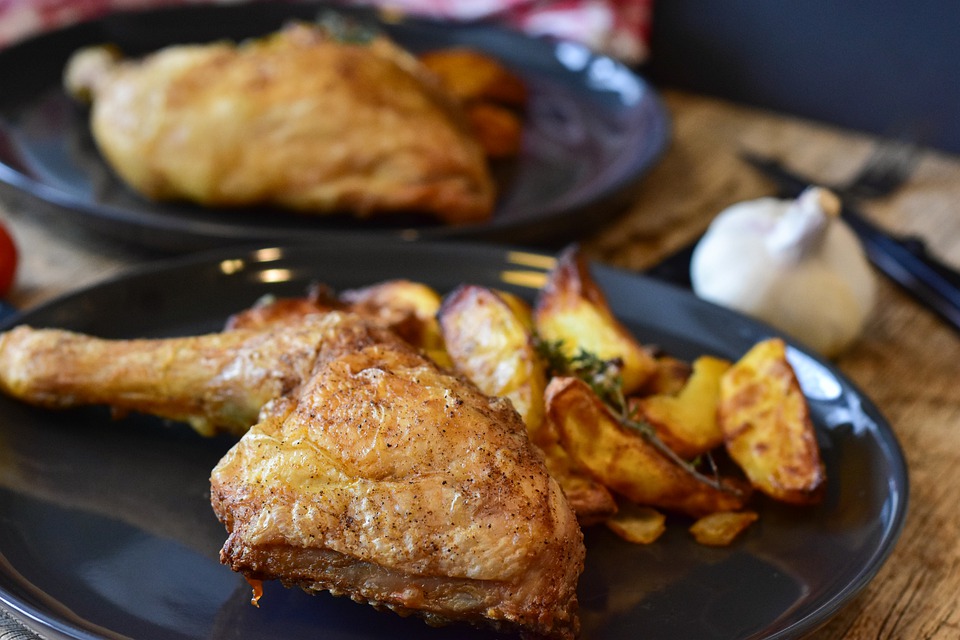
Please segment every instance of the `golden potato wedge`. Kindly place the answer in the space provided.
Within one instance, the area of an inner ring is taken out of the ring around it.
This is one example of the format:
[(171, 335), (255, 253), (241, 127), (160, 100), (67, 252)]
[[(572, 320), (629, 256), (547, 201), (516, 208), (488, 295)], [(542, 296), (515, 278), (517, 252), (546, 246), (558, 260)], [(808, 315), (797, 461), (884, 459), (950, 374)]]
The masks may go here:
[(660, 452), (636, 430), (623, 426), (583, 381), (575, 378), (554, 378), (548, 385), (546, 393), (548, 417), (557, 425), (562, 445), (575, 461), (606, 487), (636, 503), (675, 511), (696, 517), (719, 511), (737, 510), (743, 507), (750, 493), (748, 486), (740, 486), (734, 479), (724, 479), (716, 486), (701, 479)]
[(436, 317), (443, 299), (434, 289), (425, 284), (403, 279), (395, 279), (356, 289), (341, 291), (339, 298), (349, 310), (389, 327), (409, 343), (421, 349), (439, 364), (449, 367), (449, 361)]
[(627, 502), (620, 504), (618, 512), (613, 516), (607, 519), (605, 523), (608, 528), (624, 540), (636, 544), (653, 544), (666, 530), (666, 518), (664, 514), (652, 508)]
[(497, 295), (513, 312), (517, 320), (519, 320), (532, 337), (535, 330), (532, 308), (528, 302), (522, 298), (509, 292), (500, 290), (496, 290)]
[(465, 109), (467, 119), (473, 132), (488, 158), (509, 158), (518, 156), (522, 148), (523, 132), (523, 122), (521, 116), (511, 110), (496, 104), (486, 103), (469, 104)]
[(510, 302), (493, 290), (475, 285), (462, 285), (444, 297), (438, 316), (441, 333), (454, 368), (464, 375), (486, 394), (509, 399), (524, 421), (533, 441), (543, 419), (546, 371), (534, 345), (533, 337), (529, 329), (529, 311), (525, 320), (513, 307), (522, 311), (519, 299)]
[(727, 546), (748, 527), (758, 519), (758, 513), (750, 511), (742, 511), (738, 512), (719, 512), (707, 515), (697, 520), (689, 529), (697, 542), (706, 546)]
[(403, 316), (411, 313), (419, 319), (434, 319), (441, 305), (442, 297), (432, 288), (425, 284), (403, 279), (396, 279), (378, 283), (362, 288), (346, 290), (339, 294), (339, 299), (350, 306), (351, 310), (361, 314), (366, 313), (390, 318), (396, 315)]
[(655, 356), (656, 369), (637, 393), (642, 396), (655, 395), (677, 395), (686, 384), (692, 372), (691, 364), (671, 356)]
[(660, 394), (637, 399), (632, 405), (641, 417), (655, 429), (661, 440), (681, 457), (689, 460), (710, 451), (725, 441), (717, 419), (717, 410), (719, 402), (721, 376), (732, 366), (729, 361), (709, 356), (701, 356), (692, 364), (692, 375), (677, 395)]
[(807, 403), (791, 366), (787, 360), (784, 341), (774, 338), (757, 343), (721, 377), (719, 421), (729, 455), (742, 469), (753, 486), (774, 499), (795, 504), (814, 504), (822, 499), (826, 477)]
[(566, 357), (573, 357), (581, 350), (590, 353), (603, 360), (621, 359), (622, 365), (623, 393), (628, 395), (641, 388), (647, 379), (655, 373), (657, 364), (654, 358), (614, 316), (603, 293), (597, 285), (577, 248), (573, 247), (562, 252), (538, 298), (534, 311), (534, 318), (539, 335), (545, 342), (558, 343)]
[(618, 512), (618, 506), (614, 497), (609, 490), (577, 465), (573, 459), (562, 447), (559, 442), (555, 441), (536, 446), (543, 452), (545, 463), (549, 473), (559, 484), (580, 525), (589, 526), (605, 521)]
[(437, 76), (442, 86), (457, 99), (463, 103), (482, 102), (489, 102), (501, 104), (521, 109), (527, 105), (527, 90), (525, 82), (496, 59), (485, 53), (467, 48), (455, 47), (427, 52), (419, 56), (420, 62)]

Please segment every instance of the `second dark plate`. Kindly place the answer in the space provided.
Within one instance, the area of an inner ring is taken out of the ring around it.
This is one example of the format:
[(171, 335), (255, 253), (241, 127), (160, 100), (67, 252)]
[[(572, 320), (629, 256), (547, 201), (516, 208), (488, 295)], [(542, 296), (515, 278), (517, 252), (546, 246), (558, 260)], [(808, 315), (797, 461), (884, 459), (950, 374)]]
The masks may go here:
[(621, 212), (641, 179), (658, 159), (669, 139), (669, 120), (657, 94), (644, 79), (611, 58), (595, 55), (581, 45), (532, 38), (496, 26), (452, 24), (415, 20), (384, 24), (371, 11), (338, 9), (383, 29), (403, 46), (415, 52), (444, 47), (467, 46), (492, 53), (527, 81), (530, 97), (521, 156), (509, 166), (498, 168), (502, 192), (492, 220), (477, 225), (445, 226), (409, 220), (374, 222), (345, 218), (305, 217), (272, 209), (214, 210), (183, 204), (156, 203), (144, 200), (121, 183), (103, 161), (90, 135), (86, 114), (61, 89), (62, 68), (72, 52), (86, 45), (113, 41), (128, 55), (136, 57), (170, 44), (253, 37), (275, 30), (291, 19), (312, 20), (328, 8), (323, 4), (282, 2), (208, 6), (199, 5), (115, 14), (37, 37), (0, 53), (0, 180), (81, 224), (122, 240), (165, 250), (191, 250), (246, 241), (311, 240), (343, 230), (400, 237), (407, 240), (465, 238), (527, 244), (561, 241), (587, 232)]

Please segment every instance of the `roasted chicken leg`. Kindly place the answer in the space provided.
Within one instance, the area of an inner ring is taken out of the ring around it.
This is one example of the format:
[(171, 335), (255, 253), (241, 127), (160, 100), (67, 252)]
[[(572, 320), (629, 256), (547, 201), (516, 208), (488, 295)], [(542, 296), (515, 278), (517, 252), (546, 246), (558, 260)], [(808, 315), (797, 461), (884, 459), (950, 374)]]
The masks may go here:
[(308, 214), (347, 212), (363, 217), (401, 211), (429, 214), (447, 223), (479, 221), (491, 216), (496, 191), (485, 154), (456, 99), (442, 88), (440, 81), (411, 55), (382, 36), (366, 42), (343, 42), (319, 26), (296, 24), (270, 36), (236, 45), (227, 42), (170, 46), (139, 60), (119, 60), (103, 47), (79, 50), (65, 69), (65, 86), (76, 96), (92, 100), (91, 129), (103, 157), (125, 182), (149, 199), (184, 199), (213, 207), (256, 205), (273, 205)]
[(337, 324), (318, 314), (293, 325), (264, 330), (240, 330), (189, 337), (148, 340), (108, 340), (57, 329), (35, 329), (22, 325), (0, 335), (0, 391), (34, 405), (58, 408), (91, 405), (108, 405), (120, 412), (135, 411), (187, 422), (205, 436), (224, 431), (241, 435), (256, 421), (261, 408), (269, 401), (297, 388), (313, 369), (318, 353)]
[(102, 402), (124, 410), (141, 410), (241, 432), (256, 421), (211, 473), (211, 503), (229, 533), (220, 560), (253, 580), (274, 579), (312, 591), (326, 590), (404, 614), (416, 614), (435, 624), (460, 621), (519, 631), (527, 637), (572, 639), (578, 629), (576, 586), (585, 556), (581, 530), (563, 492), (526, 436), (525, 426), (508, 401), (493, 399), (440, 368), (393, 333), (352, 314), (329, 312), (266, 330), (236, 330), (200, 337), (123, 341), (102, 340), (65, 331), (18, 328), (0, 336), (0, 389), (35, 404), (58, 407)]

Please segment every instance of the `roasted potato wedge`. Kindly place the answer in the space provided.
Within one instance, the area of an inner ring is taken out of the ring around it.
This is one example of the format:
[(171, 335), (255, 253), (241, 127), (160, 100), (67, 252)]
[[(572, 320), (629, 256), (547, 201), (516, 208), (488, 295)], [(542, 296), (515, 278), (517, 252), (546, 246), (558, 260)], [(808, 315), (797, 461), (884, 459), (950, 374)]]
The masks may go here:
[(686, 384), (691, 374), (692, 369), (690, 364), (672, 356), (656, 356), (656, 369), (637, 393), (642, 396), (655, 395), (677, 395)]
[(650, 507), (628, 503), (620, 505), (617, 513), (605, 521), (606, 526), (617, 535), (626, 541), (636, 544), (652, 544), (666, 531), (666, 518), (664, 514)]
[(466, 106), (466, 116), (472, 130), (484, 151), (487, 157), (494, 159), (516, 157), (522, 149), (523, 133), (523, 121), (520, 115), (511, 110), (496, 104), (486, 103), (479, 103)]
[(463, 48), (451, 48), (424, 53), (420, 58), (422, 64), (436, 76), (442, 85), (462, 106), (468, 122), (488, 158), (497, 159), (515, 157), (521, 152), (523, 132), (523, 112), (527, 102), (527, 91), (525, 82), (490, 55), (475, 50)]
[(656, 449), (638, 432), (622, 425), (584, 382), (575, 378), (554, 378), (548, 385), (546, 393), (548, 417), (557, 425), (561, 443), (575, 461), (606, 487), (636, 503), (675, 511), (696, 517), (719, 511), (737, 510), (743, 507), (749, 495), (749, 487), (740, 486), (733, 480), (724, 480), (719, 487), (703, 481)]
[(589, 526), (603, 522), (618, 512), (618, 506), (614, 497), (607, 488), (595, 480), (584, 470), (578, 466), (576, 462), (557, 441), (549, 442), (537, 446), (543, 452), (545, 463), (550, 474), (558, 483), (562, 489), (569, 505), (574, 511), (581, 526)]
[(486, 394), (509, 399), (524, 421), (534, 443), (544, 415), (544, 392), (546, 385), (546, 371), (534, 345), (533, 337), (529, 329), (529, 310), (523, 307), (519, 299), (508, 300), (499, 293), (485, 287), (466, 285), (459, 287), (445, 297), (438, 315), (439, 324), (446, 348), (455, 369), (464, 375)]
[(719, 402), (721, 376), (732, 366), (729, 361), (709, 356), (703, 356), (694, 361), (690, 378), (677, 395), (660, 394), (637, 399), (632, 404), (642, 418), (654, 428), (663, 442), (684, 459), (692, 459), (723, 444), (724, 438), (717, 419), (717, 410)]
[(558, 342), (566, 357), (573, 357), (581, 350), (588, 352), (603, 360), (619, 359), (622, 363), (623, 392), (628, 395), (639, 389), (656, 372), (657, 364), (654, 358), (614, 316), (602, 291), (597, 285), (577, 248), (573, 247), (562, 252), (538, 298), (533, 315), (540, 338), (548, 342)]
[(698, 543), (708, 546), (727, 546), (748, 527), (758, 519), (758, 513), (751, 511), (742, 511), (738, 512), (719, 512), (707, 515), (699, 519), (688, 529)]
[(488, 54), (471, 49), (455, 47), (425, 53), (419, 56), (421, 63), (437, 76), (443, 87), (462, 103), (490, 102), (523, 109), (527, 102), (527, 90), (525, 81)]
[(531, 440), (543, 453), (548, 470), (561, 486), (580, 523), (584, 526), (600, 522), (616, 512), (616, 504), (611, 493), (577, 466), (560, 444), (554, 427), (544, 422), (546, 371), (533, 345), (531, 311), (528, 304), (516, 296), (482, 287), (465, 285), (455, 290), (444, 299), (438, 318), (447, 349), (455, 368), (487, 394), (509, 398), (524, 420)]
[(533, 317), (533, 311), (530, 305), (527, 301), (520, 297), (507, 291), (497, 290), (496, 294), (513, 312), (517, 320), (520, 321), (531, 336), (535, 333), (535, 327)]
[(814, 504), (822, 499), (826, 476), (808, 406), (793, 370), (786, 357), (786, 349), (783, 340), (775, 338), (757, 343), (721, 377), (719, 421), (730, 457), (740, 466), (753, 486), (774, 499), (793, 504)]
[(443, 299), (435, 290), (425, 284), (403, 279), (396, 279), (375, 284), (370, 286), (341, 292), (338, 298), (345, 304), (347, 309), (389, 327), (408, 342), (424, 351), (439, 364), (449, 367), (450, 361), (444, 347), (444, 343), (436, 317)]

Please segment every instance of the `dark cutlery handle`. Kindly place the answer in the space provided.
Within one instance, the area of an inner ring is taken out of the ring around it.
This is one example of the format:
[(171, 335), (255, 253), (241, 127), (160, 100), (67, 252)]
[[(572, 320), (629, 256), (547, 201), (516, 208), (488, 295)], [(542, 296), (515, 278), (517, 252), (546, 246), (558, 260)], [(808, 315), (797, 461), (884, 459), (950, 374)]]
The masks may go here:
[(904, 240), (896, 238), (880, 230), (852, 208), (844, 207), (843, 216), (845, 220), (861, 239), (867, 256), (876, 267), (920, 302), (927, 306), (960, 332), (960, 273), (928, 254), (924, 245), (914, 239)]
[(960, 288), (960, 272), (938, 260), (936, 257), (929, 253), (927, 246), (924, 240), (915, 236), (899, 237), (899, 242), (909, 251), (919, 258), (924, 259), (930, 266), (934, 270), (956, 286)]

